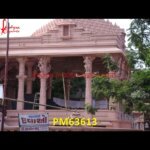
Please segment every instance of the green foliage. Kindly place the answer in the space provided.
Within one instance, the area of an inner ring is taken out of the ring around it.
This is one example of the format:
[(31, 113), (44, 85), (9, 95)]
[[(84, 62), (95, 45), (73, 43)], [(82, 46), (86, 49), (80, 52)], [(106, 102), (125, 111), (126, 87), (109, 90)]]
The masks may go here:
[(52, 81), (52, 93), (53, 97), (63, 98), (62, 99), (64, 98), (63, 83), (62, 78), (54, 78)]
[(112, 85), (109, 79), (110, 78), (100, 77), (95, 77), (94, 79), (93, 77), (92, 84), (92, 93), (94, 98), (97, 99), (101, 99), (106, 98), (108, 101), (109, 99), (113, 94), (113, 90)]
[[(40, 79), (39, 78), (35, 78), (35, 80), (33, 82), (33, 88), (32, 86), (33, 90), (34, 95), (35, 93), (38, 92), (39, 92), (40, 88)], [(17, 85), (18, 85), (18, 84), (17, 83)]]
[[(110, 97), (113, 97), (114, 95), (114, 89), (115, 83), (116, 81), (108, 79), (110, 78), (102, 77), (95, 77), (92, 81), (92, 93), (94, 98), (97, 99), (101, 99), (106, 98), (109, 102)], [(110, 55), (108, 54), (106, 55), (102, 58), (102, 59), (104, 66), (107, 68), (108, 72), (111, 71), (117, 71), (118, 69), (117, 63), (113, 61)]]
[(150, 19), (133, 19), (133, 20), (130, 25), (129, 32), (128, 37), (129, 35), (129, 46), (130, 50), (132, 49), (136, 50), (138, 55), (138, 59), (144, 61), (145, 64), (148, 68), (150, 65)]
[(150, 111), (150, 106), (146, 104), (150, 103), (150, 85), (149, 87), (150, 81), (150, 70), (142, 70), (140, 71), (136, 71), (133, 73), (132, 74), (130, 79), (121, 81), (119, 80), (110, 80), (107, 78), (100, 78), (98, 77), (93, 79), (92, 89), (93, 95), (95, 99), (106, 98), (107, 98), (108, 101), (110, 97), (114, 97), (118, 102), (122, 102), (123, 106), (124, 104), (125, 112), (130, 113), (134, 110), (136, 110), (148, 113), (149, 109)]
[(108, 54), (106, 55), (102, 58), (102, 60), (104, 65), (108, 70), (109, 71), (114, 71), (118, 70), (118, 68), (117, 63), (112, 60), (110, 55)]
[(138, 62), (138, 56), (137, 52), (132, 49), (128, 50), (126, 50), (125, 55), (126, 53), (127, 61), (129, 66), (133, 71), (135, 68), (135, 64), (139, 63)]
[(95, 115), (96, 110), (97, 111), (96, 107), (95, 109), (92, 105), (86, 104), (85, 105), (85, 110), (89, 113), (93, 115)]
[(133, 110), (135, 110), (148, 113), (149, 109), (150, 111), (150, 106), (148, 105), (146, 105), (146, 103), (150, 103), (150, 85), (149, 87), (150, 79), (150, 71), (148, 70), (139, 70), (141, 71), (136, 71), (132, 74), (131, 79), (127, 81), (124, 81), (120, 84), (122, 84), (121, 88), (116, 93), (116, 99), (124, 99), (125, 101), (125, 107), (129, 109), (130, 107), (130, 113)]
[(75, 98), (81, 99), (83, 97), (81, 96), (77, 97), (77, 93), (79, 89), (79, 88), (83, 91), (85, 91), (85, 79), (83, 78), (72, 78), (71, 80), (71, 84), (70, 97), (74, 99)]
[[(70, 94), (70, 98), (76, 99), (80, 99), (82, 97), (76, 97), (76, 95), (78, 91), (79, 88), (81, 88), (83, 92), (85, 89), (85, 79), (83, 78), (72, 78), (70, 79), (71, 81), (71, 87)], [(54, 78), (52, 82), (52, 91), (53, 97), (64, 98), (63, 83), (62, 78)]]
[(120, 82), (122, 81), (115, 79), (110, 80), (109, 78), (103, 77), (95, 77), (92, 81), (92, 92), (94, 99), (102, 99), (106, 98), (109, 102), (110, 97), (116, 97), (116, 93), (118, 92), (118, 99), (121, 98), (122, 98), (123, 92), (120, 91), (123, 90), (125, 89), (123, 88), (124, 89), (120, 88), (121, 87), (123, 83), (121, 82), (126, 82), (124, 81)]
[[(150, 67), (150, 19), (133, 19), (130, 25), (128, 37), (129, 37), (128, 42), (129, 40), (128, 48), (129, 48), (127, 52), (126, 51), (126, 55), (128, 59), (128, 63), (132, 70), (132, 73), (131, 78), (127, 83), (126, 85), (124, 83), (122, 87), (123, 88), (127, 85), (128, 85), (127, 95), (125, 97), (125, 94), (123, 91), (124, 98), (127, 106), (128, 105), (132, 102), (132, 109), (129, 111), (135, 110), (143, 112), (146, 116), (149, 115), (150, 117), (150, 85), (150, 71), (145, 69), (146, 70), (141, 70), (143, 69), (142, 67), (144, 63), (145, 65), (145, 67), (148, 68)], [(139, 67), (141, 69), (137, 70), (135, 66), (135, 65)]]

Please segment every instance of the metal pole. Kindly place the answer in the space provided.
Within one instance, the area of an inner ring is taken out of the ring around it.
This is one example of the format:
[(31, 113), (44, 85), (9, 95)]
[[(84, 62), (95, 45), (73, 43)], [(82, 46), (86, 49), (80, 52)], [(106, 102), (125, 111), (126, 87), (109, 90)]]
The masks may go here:
[(67, 108), (67, 104), (66, 91), (64, 78), (64, 74), (62, 73), (63, 86), (64, 92), (64, 98), (65, 104), (65, 108)]
[(4, 122), (5, 114), (6, 110), (5, 105), (6, 104), (5, 99), (7, 91), (7, 81), (8, 67), (8, 59), (9, 45), (9, 19), (7, 19), (7, 47), (5, 61), (5, 68), (4, 83), (4, 99), (2, 109), (2, 120), (1, 127), (1, 131), (4, 131)]
[(15, 101), (25, 103), (39, 105), (40, 106), (44, 106), (56, 108), (69, 111), (72, 112), (76, 111), (72, 109), (63, 108), (58, 106), (47, 105), (46, 103), (46, 105), (34, 102), (25, 101), (23, 100), (24, 101), (21, 100), (9, 98), (6, 97), (4, 98), (10, 101)]

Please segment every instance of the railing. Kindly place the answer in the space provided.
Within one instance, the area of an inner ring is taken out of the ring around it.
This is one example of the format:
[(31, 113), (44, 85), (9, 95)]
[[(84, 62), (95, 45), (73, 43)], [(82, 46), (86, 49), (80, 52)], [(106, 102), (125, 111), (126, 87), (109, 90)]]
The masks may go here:
[(138, 116), (135, 116), (133, 120), (133, 128), (135, 129), (144, 130), (144, 116), (142, 115)]
[(135, 118), (131, 115), (126, 114), (123, 112), (119, 112), (118, 115), (118, 119), (120, 120), (133, 121), (134, 119)]
[(118, 115), (118, 119), (121, 120), (127, 121), (131, 121), (132, 127), (132, 129), (144, 130), (144, 126), (143, 122), (139, 122), (136, 120), (140, 119), (141, 116), (137, 117), (133, 116), (134, 115), (129, 115), (122, 112), (119, 112)]

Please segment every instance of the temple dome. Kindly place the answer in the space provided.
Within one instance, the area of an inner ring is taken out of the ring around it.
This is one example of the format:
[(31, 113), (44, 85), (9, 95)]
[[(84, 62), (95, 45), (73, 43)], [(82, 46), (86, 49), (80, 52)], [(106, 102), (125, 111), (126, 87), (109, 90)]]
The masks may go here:
[(118, 26), (116, 24), (114, 25), (110, 22), (108, 20), (106, 21), (103, 19), (53, 19), (47, 24), (43, 26), (37, 30), (31, 35), (34, 36), (41, 36), (47, 34), (47, 33), (53, 31), (51, 30), (56, 30), (59, 26), (67, 24), (71, 25), (75, 25), (79, 30), (79, 28), (84, 30), (85, 32), (89, 32), (95, 35), (119, 35), (126, 32)]

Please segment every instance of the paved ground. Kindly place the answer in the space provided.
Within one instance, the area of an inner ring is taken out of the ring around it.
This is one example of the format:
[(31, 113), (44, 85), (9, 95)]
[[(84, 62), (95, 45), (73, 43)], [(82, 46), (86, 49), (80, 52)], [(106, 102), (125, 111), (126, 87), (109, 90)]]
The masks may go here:
[[(72, 132), (79, 131), (84, 131), (82, 132), (86, 131), (85, 132), (89, 131), (93, 132), (97, 131), (95, 132), (100, 131), (109, 131), (109, 132), (113, 131), (111, 132), (116, 131), (144, 131), (142, 130), (131, 129), (123, 128), (111, 128), (95, 127), (72, 127), (56, 126), (50, 126), (49, 129), (49, 131), (57, 131), (55, 132), (61, 131), (65, 131), (69, 132), (72, 131), (70, 132), (74, 131)], [(10, 127), (11, 126), (7, 127), (5, 126), (4, 132), (5, 131), (19, 131), (19, 127), (18, 126), (14, 126)]]
[(142, 130), (128, 129), (123, 129), (125, 128), (120, 129), (118, 128), (114, 129), (110, 128), (94, 127), (66, 127), (60, 126), (62, 127), (56, 126), (50, 126), (49, 129), (51, 131), (142, 131)]

